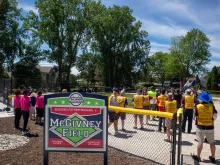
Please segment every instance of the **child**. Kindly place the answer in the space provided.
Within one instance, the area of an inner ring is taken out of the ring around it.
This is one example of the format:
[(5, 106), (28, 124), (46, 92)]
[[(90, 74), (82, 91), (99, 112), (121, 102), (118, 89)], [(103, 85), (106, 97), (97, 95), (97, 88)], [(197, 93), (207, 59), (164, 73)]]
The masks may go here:
[(31, 101), (30, 104), (30, 113), (29, 120), (33, 120), (33, 112), (34, 114), (34, 119), (35, 117), (35, 109), (36, 101), (36, 97), (35, 93), (31, 93), (30, 96)]
[(21, 109), (23, 117), (24, 123), (23, 122), (23, 127), (22, 136), (27, 136), (27, 132), (26, 128), (28, 123), (29, 116), (30, 106), (30, 98), (28, 97), (28, 93), (29, 91), (28, 90), (24, 90), (23, 92), (23, 96), (22, 96), (20, 101), (21, 103)]
[(37, 114), (36, 123), (34, 124), (41, 125), (42, 124), (41, 121), (42, 116), (43, 118), (44, 103), (44, 99), (42, 95), (42, 93), (43, 92), (39, 91), (37, 96), (36, 99), (36, 108)]
[(15, 92), (16, 97), (15, 95), (14, 100), (14, 106), (15, 118), (14, 122), (15, 126), (15, 130), (20, 130), (21, 128), (20, 129), (19, 124), (21, 116), (21, 106), (20, 102), (21, 96), (20, 98), (21, 92), (18, 88)]

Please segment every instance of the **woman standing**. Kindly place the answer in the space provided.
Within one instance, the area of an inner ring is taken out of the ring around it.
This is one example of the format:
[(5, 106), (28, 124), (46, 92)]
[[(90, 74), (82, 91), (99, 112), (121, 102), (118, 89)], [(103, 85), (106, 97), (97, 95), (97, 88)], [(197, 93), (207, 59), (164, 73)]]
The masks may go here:
[(26, 129), (28, 122), (29, 117), (30, 105), (30, 98), (28, 96), (28, 92), (29, 92), (27, 89), (23, 91), (23, 96), (22, 96), (20, 101), (21, 103), (21, 109), (23, 117), (24, 123), (23, 122), (23, 127), (22, 136), (26, 136), (27, 135), (27, 131)]
[(43, 118), (44, 103), (44, 99), (42, 95), (42, 93), (43, 92), (39, 91), (37, 96), (36, 99), (36, 108), (37, 114), (36, 123), (34, 124), (41, 125), (42, 124), (41, 121), (42, 116)]
[(20, 129), (19, 124), (21, 116), (21, 105), (20, 101), (21, 97), (20, 94), (21, 96), (21, 92), (18, 88), (15, 92), (14, 103), (15, 121), (14, 119), (15, 130), (20, 130), (21, 128)]

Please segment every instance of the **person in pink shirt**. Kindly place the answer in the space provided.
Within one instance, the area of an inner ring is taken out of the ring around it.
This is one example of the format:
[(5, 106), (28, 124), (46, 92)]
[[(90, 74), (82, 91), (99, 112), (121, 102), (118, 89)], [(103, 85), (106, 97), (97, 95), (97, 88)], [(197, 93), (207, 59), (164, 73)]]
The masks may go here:
[(37, 114), (36, 123), (34, 124), (41, 125), (42, 124), (41, 121), (42, 116), (43, 118), (44, 106), (44, 99), (42, 95), (42, 93), (43, 92), (39, 91), (37, 96), (36, 99), (36, 108)]
[(24, 123), (23, 122), (23, 127), (22, 136), (26, 136), (27, 135), (27, 131), (26, 129), (28, 122), (29, 117), (30, 103), (31, 100), (30, 99), (28, 96), (28, 92), (29, 92), (28, 90), (24, 90), (23, 93), (23, 95), (20, 100), (21, 105), (21, 109), (23, 117)]
[(21, 97), (20, 94), (21, 96), (21, 92), (18, 88), (17, 90), (15, 90), (14, 105), (15, 121), (14, 119), (15, 130), (21, 130), (21, 128), (19, 126), (21, 115), (21, 106), (20, 101)]

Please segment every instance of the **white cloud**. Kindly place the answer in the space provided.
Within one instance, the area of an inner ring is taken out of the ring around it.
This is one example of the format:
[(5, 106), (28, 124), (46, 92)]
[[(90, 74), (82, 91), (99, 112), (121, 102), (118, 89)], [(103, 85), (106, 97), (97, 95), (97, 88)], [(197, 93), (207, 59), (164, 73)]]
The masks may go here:
[(170, 45), (166, 44), (161, 44), (156, 42), (152, 42), (150, 43), (151, 47), (149, 55), (152, 55), (157, 52), (162, 51), (160, 52), (165, 52), (169, 53)]
[(34, 5), (25, 4), (21, 3), (18, 3), (18, 8), (22, 8), (25, 12), (28, 12), (32, 10), (34, 13), (39, 14), (38, 11), (39, 10), (35, 8)]
[(75, 75), (78, 75), (79, 73), (79, 71), (75, 68), (77, 67), (73, 67), (71, 70), (71, 73)]
[(142, 26), (144, 30), (145, 30), (150, 33), (148, 34), (151, 35), (155, 36), (159, 38), (166, 38), (170, 39), (171, 37), (184, 35), (186, 34), (188, 30), (182, 27), (175, 25), (168, 25), (159, 23), (155, 21), (149, 20), (139, 20), (141, 21), (143, 26)]

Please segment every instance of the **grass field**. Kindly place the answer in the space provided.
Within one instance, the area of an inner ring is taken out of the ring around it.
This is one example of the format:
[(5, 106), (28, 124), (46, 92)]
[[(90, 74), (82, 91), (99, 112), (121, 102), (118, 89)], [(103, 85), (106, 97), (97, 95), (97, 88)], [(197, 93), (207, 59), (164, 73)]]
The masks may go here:
[(211, 91), (207, 91), (211, 94), (212, 97), (216, 97), (220, 98), (220, 91), (214, 90), (216, 91), (213, 90), (209, 90)]

